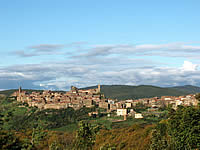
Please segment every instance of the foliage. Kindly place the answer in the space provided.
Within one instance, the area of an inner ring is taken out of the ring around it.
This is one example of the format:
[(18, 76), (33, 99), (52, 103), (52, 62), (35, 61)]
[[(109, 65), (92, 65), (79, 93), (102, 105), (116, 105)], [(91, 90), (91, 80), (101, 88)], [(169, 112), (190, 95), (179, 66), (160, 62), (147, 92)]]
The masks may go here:
[(30, 135), (36, 134), (32, 132), (34, 131), (30, 131), (28, 130), (23, 132), (7, 131), (3, 130), (5, 131), (0, 131), (0, 149), (5, 150), (11, 149), (14, 150), (40, 150), (47, 149), (56, 150), (54, 149), (61, 150), (65, 150), (72, 149), (73, 145), (74, 145), (73, 141), (74, 135), (69, 133), (62, 132), (48, 131), (41, 130), (39, 131), (45, 132), (45, 136), (41, 136), (41, 133), (39, 136), (39, 132), (35, 135), (35, 140), (37, 139), (38, 142), (31, 143), (32, 139), (32, 136)]
[(195, 97), (198, 101), (198, 105), (200, 108), (200, 93), (197, 93)]
[(73, 132), (77, 130), (78, 129), (78, 125), (75, 123), (70, 123), (70, 124), (57, 128), (52, 129), (50, 130), (55, 131), (68, 132)]
[(51, 144), (49, 148), (49, 150), (63, 150), (59, 147), (62, 147), (60, 146), (59, 145), (56, 141), (52, 143)]
[(35, 128), (37, 127), (38, 122), (40, 122), (45, 129), (53, 129), (62, 127), (66, 126), (70, 124), (78, 124), (76, 123), (81, 120), (85, 120), (89, 119), (88, 112), (94, 111), (94, 108), (85, 108), (85, 107), (78, 110), (74, 110), (73, 108), (61, 109), (58, 110), (52, 109), (41, 110), (41, 111), (34, 107), (28, 107), (16, 102), (8, 101), (11, 99), (8, 99), (1, 101), (0, 110), (2, 112), (0, 115), (0, 123), (2, 124), (2, 128), (6, 130), (8, 130), (13, 129), (18, 131), (23, 130)]
[(100, 150), (116, 150), (116, 146), (113, 144), (109, 144), (111, 143), (107, 144), (106, 144), (100, 147)]
[(18, 138), (16, 138), (14, 134), (10, 132), (6, 131), (2, 131), (1, 129), (0, 134), (0, 149), (5, 150), (9, 149), (16, 150), (20, 150), (24, 147), (22, 147), (22, 143), (20, 142)]
[(63, 132), (48, 131), (48, 135), (47, 138), (49, 149), (53, 149), (52, 150), (56, 149), (61, 150), (66, 149), (64, 150), (72, 149), (74, 146), (74, 141), (73, 143), (74, 137), (75, 135), (73, 133)]
[(169, 110), (168, 119), (159, 123), (153, 131), (152, 133), (151, 144), (151, 149), (154, 150), (164, 149), (169, 150), (177, 150), (188, 149), (186, 150), (195, 149), (200, 149), (200, 111), (199, 107), (189, 106), (179, 106), (177, 110), (173, 110), (173, 109), (169, 107)]
[(31, 141), (32, 145), (36, 145), (40, 144), (40, 140), (41, 142), (47, 134), (44, 130), (43, 132), (43, 129), (39, 124), (37, 128), (33, 128), (32, 136), (31, 139), (32, 137)]
[(144, 150), (148, 149), (149, 148), (150, 140), (150, 135), (153, 125), (145, 125), (139, 124), (135, 124), (131, 126), (118, 129), (105, 130), (101, 130), (97, 136), (96, 137), (96, 142), (94, 146), (93, 147), (94, 150), (98, 150), (100, 149), (105, 150), (118, 149), (122, 150), (125, 149)]
[(168, 122), (168, 128), (170, 137), (171, 136), (173, 143), (177, 149), (191, 149), (200, 148), (200, 109), (195, 107), (191, 106), (186, 107), (180, 106), (174, 113), (169, 116), (170, 118)]
[(169, 143), (167, 139), (167, 128), (166, 124), (163, 123), (159, 123), (153, 131), (152, 129), (151, 142), (150, 150), (167, 150), (169, 147)]
[(75, 148), (79, 150), (87, 150), (92, 149), (93, 144), (95, 143), (95, 139), (96, 135), (99, 130), (99, 126), (93, 126), (87, 122), (83, 121), (80, 121), (79, 124), (79, 129), (77, 130), (76, 137), (76, 143)]

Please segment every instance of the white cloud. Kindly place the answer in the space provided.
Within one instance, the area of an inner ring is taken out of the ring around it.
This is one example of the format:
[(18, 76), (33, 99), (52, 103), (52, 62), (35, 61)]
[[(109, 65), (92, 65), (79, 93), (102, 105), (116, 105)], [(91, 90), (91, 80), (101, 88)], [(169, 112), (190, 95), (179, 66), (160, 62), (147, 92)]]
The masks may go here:
[(0, 89), (0, 91), (3, 91), (8, 89)]
[(185, 71), (196, 71), (198, 66), (199, 65), (193, 64), (193, 63), (188, 61), (184, 61), (184, 63), (182, 69)]
[[(115, 67), (112, 68), (103, 64), (99, 64), (98, 66), (93, 66), (93, 64), (88, 65), (68, 64), (64, 63), (54, 64), (56, 63), (48, 64), (25, 65), (20, 67), (12, 67), (4, 68), (4, 71), (0, 69), (0, 77), (1, 75), (0, 84), (0, 88), (9, 88), (10, 85), (18, 85), (19, 87), (18, 80), (23, 87), (24, 83), (27, 87), (23, 88), (42, 88), (56, 90), (68, 90), (72, 84), (73, 85), (79, 87), (83, 87), (100, 84), (110, 84), (137, 85), (146, 84), (151, 85), (164, 86), (183, 85), (187, 84), (200, 85), (200, 72), (197, 68), (197, 65), (192, 63), (188, 61), (185, 61), (182, 67), (178, 68), (174, 67), (155, 67), (151, 66), (149, 67), (131, 67), (127, 68), (127, 66)], [(4, 87), (3, 85), (8, 85), (8, 86)], [(17, 84), (11, 84), (15, 82)], [(3, 73), (6, 69), (7, 71)]]

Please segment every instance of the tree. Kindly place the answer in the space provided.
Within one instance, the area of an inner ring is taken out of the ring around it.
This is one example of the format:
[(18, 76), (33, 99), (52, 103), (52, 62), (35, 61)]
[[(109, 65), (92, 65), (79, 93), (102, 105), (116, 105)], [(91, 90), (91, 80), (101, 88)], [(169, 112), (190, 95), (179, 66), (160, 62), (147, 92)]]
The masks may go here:
[(91, 124), (87, 122), (83, 121), (80, 121), (79, 124), (79, 129), (77, 130), (76, 137), (75, 145), (76, 149), (81, 150), (91, 150), (93, 145), (95, 142), (96, 134), (99, 130), (99, 126), (91, 126)]
[(116, 146), (113, 145), (115, 144), (109, 144), (111, 143), (107, 144), (105, 144), (99, 148), (101, 149), (99, 150), (116, 150)]
[(21, 141), (20, 143), (19, 139), (14, 136), (13, 133), (6, 131), (2, 131), (1, 129), (0, 134), (0, 149), (2, 150), (6, 150), (10, 149), (15, 150), (21, 150), (22, 148)]
[[(155, 129), (152, 133), (151, 144), (151, 149), (154, 150), (164, 149), (169, 150), (185, 150), (200, 149), (200, 107), (190, 106), (178, 106), (177, 110), (175, 110), (170, 107), (168, 109), (168, 119), (159, 123)], [(200, 99), (200, 95), (198, 95), (199, 97)]]
[(200, 147), (200, 121), (199, 123), (200, 117), (200, 109), (192, 106), (183, 107), (185, 106), (179, 106), (177, 110), (172, 114), (171, 113), (170, 118), (168, 121), (168, 132), (171, 137), (171, 139), (177, 150), (178, 149), (199, 149)]
[(3, 121), (3, 117), (5, 116), (0, 113), (0, 130), (1, 130), (4, 122)]
[(198, 94), (197, 93), (195, 97), (198, 101), (198, 105), (200, 108), (200, 93), (199, 93)]
[(32, 145), (38, 145), (46, 135), (46, 132), (42, 130), (44, 129), (39, 125), (35, 128), (33, 128), (32, 136), (32, 140), (31, 141)]
[(162, 123), (159, 123), (156, 127), (156, 129), (152, 130), (150, 150), (167, 150), (169, 146), (168, 143), (166, 136), (166, 124)]
[(51, 143), (50, 147), (49, 145), (49, 150), (62, 150), (61, 146), (55, 141), (52, 143)]

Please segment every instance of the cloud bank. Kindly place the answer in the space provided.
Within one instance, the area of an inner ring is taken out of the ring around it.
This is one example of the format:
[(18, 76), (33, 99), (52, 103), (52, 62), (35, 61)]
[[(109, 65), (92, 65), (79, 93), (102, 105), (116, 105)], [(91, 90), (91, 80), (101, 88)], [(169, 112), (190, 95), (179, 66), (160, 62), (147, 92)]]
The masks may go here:
[[(200, 85), (200, 70), (198, 69), (199, 63), (199, 56), (200, 46), (196, 46), (185, 43), (153, 44), (149, 44), (133, 45), (129, 44), (119, 45), (91, 45), (80, 42), (76, 42), (68, 45), (60, 44), (42, 44), (33, 46), (29, 46), (26, 50), (12, 52), (14, 56), (20, 56), (23, 62), (24, 57), (28, 58), (33, 57), (37, 60), (41, 58), (41, 55), (51, 56), (46, 60), (41, 63), (17, 64), (6, 66), (2, 66), (0, 69), (0, 89), (16, 88), (20, 85), (25, 88), (47, 89), (58, 90), (68, 90), (71, 85), (83, 87), (100, 84), (114, 84), (137, 85), (144, 84), (162, 86), (171, 86), (191, 84), (194, 85)], [(56, 57), (52, 61), (52, 56), (52, 55)], [(66, 54), (71, 51), (70, 55)], [(166, 61), (161, 60), (165, 58)], [(182, 65), (179, 65), (181, 61)]]

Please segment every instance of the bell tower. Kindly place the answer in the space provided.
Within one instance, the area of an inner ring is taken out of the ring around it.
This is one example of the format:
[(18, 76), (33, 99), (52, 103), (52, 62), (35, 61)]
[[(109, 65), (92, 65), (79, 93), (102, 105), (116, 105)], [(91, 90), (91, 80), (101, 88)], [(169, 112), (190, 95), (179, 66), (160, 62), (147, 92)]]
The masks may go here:
[(100, 88), (101, 88), (99, 83), (98, 86), (98, 91), (100, 94)]
[(21, 93), (22, 91), (21, 85), (19, 88), (19, 91), (17, 92)]
[(21, 85), (18, 90), (17, 99), (17, 101), (21, 101), (21, 97), (22, 91)]

